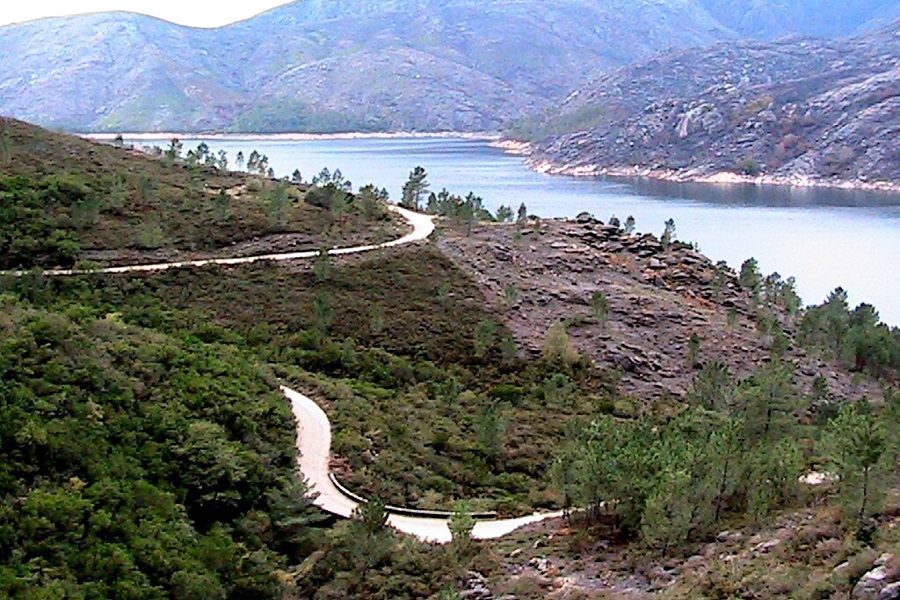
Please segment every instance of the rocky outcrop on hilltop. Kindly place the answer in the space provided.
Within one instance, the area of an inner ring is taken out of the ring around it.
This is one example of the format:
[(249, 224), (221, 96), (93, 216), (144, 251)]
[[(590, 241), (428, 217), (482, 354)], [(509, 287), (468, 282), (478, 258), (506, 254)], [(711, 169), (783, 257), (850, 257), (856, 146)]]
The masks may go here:
[[(511, 225), (484, 225), (466, 236), (466, 230), (449, 226), (439, 243), (442, 250), (480, 284), (487, 298), (492, 298), (523, 349), (532, 354), (541, 353), (547, 332), (556, 323), (566, 321), (570, 338), (577, 349), (598, 368), (619, 370), (621, 390), (636, 397), (649, 398), (687, 392), (701, 362), (720, 361), (738, 378), (744, 378), (771, 358), (772, 337), (759, 331), (756, 310), (748, 292), (740, 287), (734, 273), (723, 265), (718, 265), (688, 245), (676, 242), (666, 246), (653, 235), (633, 235), (583, 214), (577, 221), (541, 220), (521, 229)], [(855, 381), (846, 371), (794, 345), (783, 356), (794, 365), (798, 383), (807, 390), (820, 374), (835, 397), (854, 397), (864, 392), (879, 397), (877, 386)], [(592, 298), (600, 291), (609, 303), (608, 319), (603, 324), (592, 312)], [(699, 353), (695, 364), (688, 357), (691, 336), (699, 337)], [(793, 326), (787, 317), (780, 324), (788, 339), (793, 338)]]
[(900, 147), (895, 143), (900, 133), (900, 21), (875, 33), (845, 41), (792, 39), (770, 44), (751, 42), (725, 44), (658, 57), (648, 62), (607, 75), (567, 101), (559, 115), (534, 127), (533, 134), (538, 140), (531, 158), (533, 165), (547, 171), (589, 175), (605, 173), (643, 175), (679, 180), (734, 181), (835, 185), (898, 189), (900, 185)]

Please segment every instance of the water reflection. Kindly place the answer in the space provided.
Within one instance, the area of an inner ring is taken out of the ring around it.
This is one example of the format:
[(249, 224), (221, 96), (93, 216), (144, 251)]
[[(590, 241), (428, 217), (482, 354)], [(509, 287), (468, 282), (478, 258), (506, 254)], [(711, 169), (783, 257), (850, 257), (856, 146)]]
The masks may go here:
[(659, 198), (677, 198), (719, 205), (749, 207), (776, 207), (799, 208), (836, 207), (870, 208), (871, 207), (900, 209), (897, 193), (838, 189), (832, 188), (794, 187), (767, 185), (761, 186), (741, 183), (731, 184), (704, 184), (669, 182), (646, 178), (632, 178), (608, 177), (610, 181), (628, 186), (635, 192), (641, 195)]

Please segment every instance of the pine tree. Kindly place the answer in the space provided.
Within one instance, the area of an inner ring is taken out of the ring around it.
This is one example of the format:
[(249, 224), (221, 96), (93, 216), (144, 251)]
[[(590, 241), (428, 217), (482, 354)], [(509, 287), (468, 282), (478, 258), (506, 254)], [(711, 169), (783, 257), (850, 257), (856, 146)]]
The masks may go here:
[(742, 263), (738, 280), (741, 286), (752, 293), (755, 298), (758, 294), (762, 283), (762, 277), (759, 270), (758, 263), (755, 258), (750, 258)]
[(508, 206), (502, 205), (497, 209), (496, 216), (496, 220), (501, 223), (507, 223), (512, 221), (514, 216), (512, 209)]
[(448, 527), (452, 535), (451, 549), (457, 562), (462, 562), (470, 553), (472, 546), (472, 532), (476, 523), (470, 513), (468, 505), (464, 502), (460, 502), (455, 505), (454, 511), (448, 522)]
[(661, 237), (661, 242), (664, 249), (668, 249), (670, 245), (673, 240), (676, 228), (675, 221), (671, 218), (665, 221), (663, 233)]
[(591, 298), (591, 309), (595, 318), (600, 322), (601, 326), (605, 328), (609, 317), (610, 308), (608, 299), (604, 293), (598, 290), (594, 292)]
[(526, 206), (523, 202), (519, 208), (517, 212), (516, 222), (521, 225), (525, 223), (528, 218), (528, 214)]
[(170, 142), (168, 149), (164, 153), (164, 157), (170, 160), (175, 160), (181, 158), (181, 153), (183, 148), (183, 144), (181, 142), (178, 138), (173, 138)]
[(873, 412), (867, 401), (842, 406), (838, 414), (829, 424), (824, 442), (825, 450), (835, 475), (846, 516), (853, 523), (860, 523), (878, 508), (893, 466), (897, 465), (889, 449), (885, 424)]
[(422, 196), (427, 193), (429, 186), (427, 179), (427, 174), (424, 168), (420, 166), (416, 166), (410, 175), (402, 190), (401, 206), (413, 210), (419, 210)]

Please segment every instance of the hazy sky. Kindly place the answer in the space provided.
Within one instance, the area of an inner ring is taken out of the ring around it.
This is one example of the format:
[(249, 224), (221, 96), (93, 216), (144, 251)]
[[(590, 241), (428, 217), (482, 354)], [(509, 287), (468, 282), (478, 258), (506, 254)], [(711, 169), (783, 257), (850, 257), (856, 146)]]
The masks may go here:
[(0, 0), (0, 25), (51, 16), (60, 16), (91, 12), (121, 10), (143, 13), (186, 25), (202, 27), (213, 27), (244, 19), (279, 5), (287, 3), (286, 0), (246, 0), (218, 2), (208, 2), (192, 0), (25, 0)]

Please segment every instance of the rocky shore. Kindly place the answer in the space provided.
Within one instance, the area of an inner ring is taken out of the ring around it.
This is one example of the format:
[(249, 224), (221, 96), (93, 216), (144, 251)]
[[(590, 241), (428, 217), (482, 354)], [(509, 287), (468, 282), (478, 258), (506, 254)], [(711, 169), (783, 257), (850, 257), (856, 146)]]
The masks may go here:
[(900, 20), (880, 30), (851, 39), (832, 41), (791, 37), (774, 43), (736, 42), (658, 56), (647, 62), (606, 74), (586, 88), (575, 93), (550, 118), (522, 126), (520, 138), (532, 142), (505, 141), (497, 146), (525, 157), (532, 168), (542, 172), (591, 177), (607, 175), (651, 178), (680, 182), (831, 187), (893, 192), (900, 191), (900, 82)]
[(613, 166), (609, 167), (559, 164), (530, 157), (527, 153), (528, 144), (516, 144), (517, 151), (507, 151), (511, 154), (526, 156), (526, 164), (534, 171), (547, 174), (592, 178), (608, 176), (615, 177), (642, 178), (681, 183), (700, 183), (724, 185), (769, 185), (808, 188), (825, 188), (900, 193), (900, 182), (879, 181), (873, 182), (858, 179), (844, 180), (823, 180), (800, 174), (779, 176), (773, 175), (762, 175), (752, 176), (726, 171), (722, 171), (706, 174), (690, 170), (681, 171), (635, 166)]

